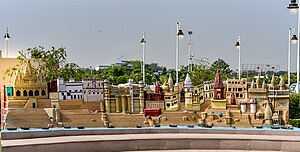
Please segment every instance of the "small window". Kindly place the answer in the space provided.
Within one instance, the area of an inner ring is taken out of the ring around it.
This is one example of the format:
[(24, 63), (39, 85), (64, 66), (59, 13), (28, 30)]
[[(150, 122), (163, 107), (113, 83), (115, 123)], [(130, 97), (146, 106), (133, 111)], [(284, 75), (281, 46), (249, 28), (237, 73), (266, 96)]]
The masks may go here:
[(35, 96), (39, 96), (39, 91), (37, 90), (35, 90), (34, 94)]
[(18, 89), (16, 92), (16, 96), (20, 96), (20, 91)]
[(33, 96), (33, 91), (31, 89), (29, 92), (29, 96)]
[(46, 95), (46, 91), (43, 89), (41, 93), (42, 96), (45, 96)]

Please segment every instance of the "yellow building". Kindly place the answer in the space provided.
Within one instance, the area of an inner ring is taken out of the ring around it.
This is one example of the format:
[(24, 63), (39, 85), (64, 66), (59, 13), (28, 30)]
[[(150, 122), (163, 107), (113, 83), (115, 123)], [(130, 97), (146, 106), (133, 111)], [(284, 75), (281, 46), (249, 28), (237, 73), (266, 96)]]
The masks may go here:
[(166, 111), (177, 111), (179, 108), (179, 95), (178, 84), (173, 85), (173, 80), (171, 76), (171, 74), (169, 75), (168, 84), (168, 90), (164, 90), (164, 98)]
[(118, 86), (110, 85), (108, 80), (104, 80), (104, 101), (105, 103), (100, 105), (100, 109), (103, 111), (110, 113), (143, 113), (144, 107), (145, 107), (144, 96), (144, 84), (141, 80), (138, 84), (133, 84), (133, 80), (129, 80), (129, 83), (125, 84), (119, 84)]
[(31, 65), (30, 60), (28, 60), (25, 66), (23, 71), (19, 70), (16, 75), (13, 85), (13, 95), (9, 97), (9, 100), (26, 100), (30, 98), (38, 98), (47, 99), (48, 97), (48, 87), (44, 76), (40, 71), (40, 69), (36, 70), (38, 71), (36, 72)]
[(187, 74), (184, 84), (185, 98), (185, 106), (186, 110), (195, 111), (200, 111), (201, 105), (204, 101), (204, 100), (203, 93), (204, 95), (203, 85), (197, 86), (193, 86), (191, 80), (189, 76), (189, 74)]
[(235, 100), (237, 102), (233, 104), (237, 105), (240, 105), (241, 102), (247, 102), (248, 97), (247, 88), (247, 79), (245, 78), (241, 78), (240, 80), (238, 79), (227, 79), (226, 90), (226, 99), (228, 104), (231, 104), (232, 95), (235, 95)]

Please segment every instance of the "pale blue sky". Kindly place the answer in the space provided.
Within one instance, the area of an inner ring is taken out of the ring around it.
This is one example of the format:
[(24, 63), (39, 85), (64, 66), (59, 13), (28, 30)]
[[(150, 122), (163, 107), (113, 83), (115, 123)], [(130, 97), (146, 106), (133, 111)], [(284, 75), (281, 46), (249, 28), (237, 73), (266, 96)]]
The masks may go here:
[[(229, 63), (232, 69), (236, 69), (238, 65), (238, 52), (234, 47), (237, 37), (241, 35), (241, 53), (242, 63), (273, 64), (280, 64), (281, 70), (287, 70), (288, 27), (296, 28), (297, 16), (290, 14), (286, 8), (290, 1), (285, 0), (182, 0), (0, 0), (0, 30), (4, 36), (6, 26), (9, 26), (11, 38), (9, 56), (16, 56), (18, 50), (41, 45), (47, 48), (66, 46), (69, 62), (75, 62), (81, 66), (86, 67), (98, 64), (112, 64), (122, 55), (129, 59), (141, 59), (142, 55), (139, 43), (143, 32), (146, 32), (146, 63), (156, 62), (169, 68), (175, 68), (176, 22), (180, 21), (186, 37), (180, 41), (180, 65), (187, 64), (188, 42), (187, 30), (193, 30), (193, 54), (198, 58), (206, 57), (212, 62), (220, 57)], [(292, 46), (292, 71), (296, 71), (296, 47)], [(4, 50), (4, 39), (0, 44), (0, 49)]]

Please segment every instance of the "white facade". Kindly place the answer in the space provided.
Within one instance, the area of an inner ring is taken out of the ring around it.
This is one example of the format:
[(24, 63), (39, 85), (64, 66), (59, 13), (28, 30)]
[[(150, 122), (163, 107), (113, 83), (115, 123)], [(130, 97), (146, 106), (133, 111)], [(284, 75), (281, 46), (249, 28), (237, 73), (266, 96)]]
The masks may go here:
[(58, 80), (57, 78), (57, 90), (59, 94), (59, 100), (82, 100), (83, 98), (82, 86), (82, 82), (75, 82), (74, 79), (70, 79), (70, 81), (65, 83), (63, 78), (59, 78)]
[(82, 80), (84, 100), (85, 102), (98, 101), (102, 101), (104, 100), (103, 95), (103, 81), (101, 79), (95, 78), (87, 78)]

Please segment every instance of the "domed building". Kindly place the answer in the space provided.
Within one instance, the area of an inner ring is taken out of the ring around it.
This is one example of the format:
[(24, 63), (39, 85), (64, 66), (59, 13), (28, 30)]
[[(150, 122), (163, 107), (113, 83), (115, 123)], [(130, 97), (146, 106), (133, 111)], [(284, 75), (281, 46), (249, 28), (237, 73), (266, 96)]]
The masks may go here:
[[(45, 78), (40, 69), (35, 70), (32, 66), (30, 62), (30, 60), (29, 59), (23, 69), (23, 71), (19, 70), (18, 71), (15, 78), (13, 85), (13, 93), (7, 98), (10, 100), (27, 100), (31, 98), (42, 99), (48, 99), (48, 87)], [(37, 106), (33, 102), (32, 107), (34, 108)]]

